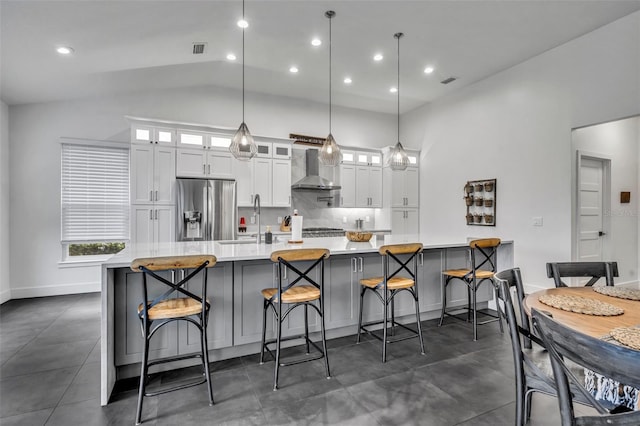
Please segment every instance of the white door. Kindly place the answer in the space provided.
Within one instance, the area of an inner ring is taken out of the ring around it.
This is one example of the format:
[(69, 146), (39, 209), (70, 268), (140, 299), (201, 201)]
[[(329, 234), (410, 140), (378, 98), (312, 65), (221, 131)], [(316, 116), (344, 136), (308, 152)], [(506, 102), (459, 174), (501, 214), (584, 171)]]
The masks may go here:
[(130, 157), (131, 171), (130, 171), (132, 183), (131, 188), (131, 203), (147, 203), (153, 201), (154, 177), (154, 147), (150, 144), (144, 145), (131, 145)]
[(237, 203), (239, 207), (253, 207), (253, 196), (254, 192), (253, 185), (253, 159), (249, 161), (233, 160), (235, 177), (237, 184)]
[(370, 207), (381, 208), (382, 206), (382, 168), (378, 167), (370, 167), (369, 182)]
[(271, 159), (266, 158), (257, 157), (253, 159), (254, 163), (254, 171), (253, 180), (254, 194), (259, 194), (260, 198), (261, 206), (273, 206), (272, 192), (273, 180), (272, 182), (273, 174), (273, 164)]
[(206, 177), (206, 153), (203, 149), (198, 150), (190, 149), (178, 149), (177, 153), (176, 168), (176, 175), (180, 177)]
[(578, 208), (578, 227), (577, 231), (578, 245), (578, 261), (603, 261), (603, 241), (606, 236), (603, 219), (604, 197), (603, 193), (605, 178), (603, 160), (594, 159), (581, 157), (578, 172), (578, 192), (577, 196)]
[(207, 177), (230, 179), (234, 178), (234, 163), (232, 155), (229, 151), (222, 151), (212, 150), (207, 153)]
[(175, 148), (157, 145), (154, 149), (154, 171), (155, 179), (154, 201), (161, 203), (175, 203), (174, 194), (176, 171), (176, 153)]
[(151, 243), (154, 239), (154, 210), (152, 205), (132, 205), (132, 231), (131, 236), (132, 242), (137, 244), (144, 243)]

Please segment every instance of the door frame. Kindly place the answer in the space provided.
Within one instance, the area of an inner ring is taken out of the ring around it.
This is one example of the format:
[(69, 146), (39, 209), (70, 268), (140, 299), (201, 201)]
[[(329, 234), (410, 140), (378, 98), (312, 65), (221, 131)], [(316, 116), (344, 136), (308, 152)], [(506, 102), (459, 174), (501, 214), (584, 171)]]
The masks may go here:
[(576, 262), (579, 258), (579, 244), (580, 226), (579, 222), (580, 198), (580, 172), (583, 159), (587, 159), (601, 162), (603, 167), (602, 186), (602, 215), (603, 231), (605, 235), (602, 240), (602, 254), (603, 260), (609, 258), (611, 254), (611, 242), (610, 238), (611, 228), (611, 158), (608, 156), (592, 152), (580, 150), (576, 150), (575, 172), (573, 181), (572, 196), (573, 201), (572, 216), (572, 260)]

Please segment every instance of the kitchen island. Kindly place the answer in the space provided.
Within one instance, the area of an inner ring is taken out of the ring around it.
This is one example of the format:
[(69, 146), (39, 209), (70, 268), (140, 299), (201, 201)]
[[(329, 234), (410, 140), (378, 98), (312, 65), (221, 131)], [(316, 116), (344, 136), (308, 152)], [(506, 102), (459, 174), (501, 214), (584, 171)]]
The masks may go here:
[[(141, 257), (172, 256), (194, 254), (214, 254), (217, 258), (217, 265), (209, 271), (208, 296), (212, 303), (208, 331), (210, 357), (212, 361), (236, 357), (258, 352), (260, 348), (262, 321), (262, 299), (260, 289), (275, 286), (276, 269), (270, 259), (272, 251), (284, 249), (307, 248), (327, 248), (332, 255), (326, 263), (325, 282), (325, 320), (328, 338), (356, 334), (359, 297), (359, 281), (363, 276), (382, 275), (382, 262), (377, 250), (381, 245), (421, 241), (425, 247), (419, 260), (418, 285), (422, 320), (438, 317), (441, 304), (441, 271), (447, 268), (468, 266), (467, 241), (435, 244), (417, 235), (387, 235), (362, 243), (352, 242), (343, 237), (305, 239), (303, 244), (292, 244), (276, 239), (273, 244), (259, 244), (251, 240), (228, 241), (184, 242), (131, 245), (105, 262), (102, 267), (101, 364), (101, 405), (107, 405), (116, 380), (138, 375), (142, 348), (142, 341), (136, 307), (141, 301), (141, 275), (130, 270), (129, 265), (133, 259)], [(155, 335), (151, 345), (150, 358), (195, 352), (199, 349), (199, 334), (183, 325), (174, 323), (164, 327)], [(396, 300), (396, 319), (411, 321), (414, 315), (413, 300), (407, 295)], [(513, 267), (513, 243), (504, 240), (498, 252), (498, 270)], [(302, 329), (301, 312), (294, 312), (282, 330), (285, 335), (300, 334)], [(450, 306), (466, 304), (466, 291), (464, 286), (454, 286), (448, 296)], [(380, 304), (367, 303), (363, 315), (365, 321), (372, 321), (383, 317)], [(487, 286), (477, 295), (481, 306), (491, 298), (491, 289)], [(310, 321), (310, 331), (318, 331), (318, 321)], [(269, 322), (266, 329), (274, 330)], [(429, 341), (425, 345), (429, 351)]]

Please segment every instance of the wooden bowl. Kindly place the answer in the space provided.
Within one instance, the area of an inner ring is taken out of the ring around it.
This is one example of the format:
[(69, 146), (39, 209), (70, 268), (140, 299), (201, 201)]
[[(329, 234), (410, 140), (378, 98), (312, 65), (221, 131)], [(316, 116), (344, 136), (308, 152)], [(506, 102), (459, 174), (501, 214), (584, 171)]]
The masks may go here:
[(371, 238), (373, 234), (371, 232), (361, 231), (346, 231), (346, 236), (349, 241), (358, 242), (368, 242)]

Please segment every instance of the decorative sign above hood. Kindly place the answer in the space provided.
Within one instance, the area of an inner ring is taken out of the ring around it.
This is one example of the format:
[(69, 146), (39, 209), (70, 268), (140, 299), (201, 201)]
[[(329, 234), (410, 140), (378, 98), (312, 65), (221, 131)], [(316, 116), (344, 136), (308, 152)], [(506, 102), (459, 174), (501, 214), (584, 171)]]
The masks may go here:
[(295, 144), (300, 144), (312, 146), (319, 148), (320, 149), (326, 140), (326, 138), (302, 135), (290, 133), (289, 136), (290, 139), (293, 139)]

